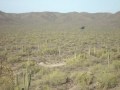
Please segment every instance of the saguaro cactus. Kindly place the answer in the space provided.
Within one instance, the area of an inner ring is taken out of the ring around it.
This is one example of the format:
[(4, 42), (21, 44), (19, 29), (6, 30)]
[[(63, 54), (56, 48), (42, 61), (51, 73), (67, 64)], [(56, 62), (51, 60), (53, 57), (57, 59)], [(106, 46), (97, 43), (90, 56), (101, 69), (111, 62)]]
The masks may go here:
[(29, 90), (31, 82), (31, 75), (30, 64), (29, 59), (28, 59), (26, 67), (26, 72), (24, 76), (24, 84), (25, 88), (24, 86), (25, 90)]
[(24, 77), (24, 89), (22, 90), (29, 90), (31, 82), (31, 73), (30, 73), (27, 71), (24, 75), (23, 79)]
[(89, 57), (91, 54), (91, 49), (89, 45), (88, 53)]
[(16, 75), (15, 84), (15, 89), (13, 90), (29, 90), (31, 83), (31, 73), (29, 60), (28, 59), (25, 72), (23, 72), (23, 84), (22, 82), (23, 86), (20, 85), (18, 75)]
[(16, 73), (15, 82), (15, 90), (20, 90), (19, 83), (18, 73), (17, 75)]
[(110, 52), (108, 50), (108, 62), (107, 60), (108, 64), (108, 68), (110, 64)]

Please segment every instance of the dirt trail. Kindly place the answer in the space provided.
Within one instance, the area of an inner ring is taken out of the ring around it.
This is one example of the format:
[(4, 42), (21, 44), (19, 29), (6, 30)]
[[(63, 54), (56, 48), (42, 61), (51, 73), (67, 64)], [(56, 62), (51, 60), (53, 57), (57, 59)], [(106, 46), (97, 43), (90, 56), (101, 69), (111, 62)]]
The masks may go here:
[(57, 67), (61, 67), (67, 64), (65, 62), (53, 64), (46, 64), (42, 62), (37, 64), (40, 66), (52, 68)]

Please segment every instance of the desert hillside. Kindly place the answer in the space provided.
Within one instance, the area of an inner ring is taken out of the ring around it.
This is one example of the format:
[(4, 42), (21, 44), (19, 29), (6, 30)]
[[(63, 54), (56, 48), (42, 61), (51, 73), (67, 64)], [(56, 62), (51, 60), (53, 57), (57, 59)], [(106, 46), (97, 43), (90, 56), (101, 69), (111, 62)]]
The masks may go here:
[(18, 14), (12, 13), (7, 13), (0, 11), (0, 27), (4, 26), (13, 25), (20, 26), (20, 25), (24, 27), (28, 26), (32, 28), (37, 27), (42, 28), (46, 27), (50, 28), (54, 28), (53, 27), (57, 29), (78, 29), (83, 26), (85, 26), (89, 29), (119, 29), (120, 27), (120, 12), (114, 13), (115, 14), (109, 13), (88, 13), (84, 12), (82, 13), (74, 12), (66, 13), (50, 12), (39, 12), (23, 13)]
[(89, 13), (83, 12), (84, 13), (73, 12), (69, 13), (47, 12), (37, 12), (14, 14), (16, 13), (6, 13), (1, 11), (0, 14), (0, 90), (120, 90), (120, 12), (114, 13), (115, 14), (109, 13)]

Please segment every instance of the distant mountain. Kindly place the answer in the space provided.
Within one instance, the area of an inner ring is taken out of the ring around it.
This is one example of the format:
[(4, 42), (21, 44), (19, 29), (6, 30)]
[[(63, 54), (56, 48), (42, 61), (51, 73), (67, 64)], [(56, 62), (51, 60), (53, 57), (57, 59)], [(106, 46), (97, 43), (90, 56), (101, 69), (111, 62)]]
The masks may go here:
[(63, 28), (67, 29), (71, 28), (74, 29), (78, 29), (83, 26), (87, 27), (85, 28), (94, 29), (103, 29), (101, 28), (108, 29), (120, 29), (120, 12), (114, 13), (116, 14), (108, 13), (88, 13), (84, 12), (80, 13), (76, 12), (65, 13), (51, 12), (38, 12), (22, 13), (18, 14), (12, 13), (7, 13), (0, 11), (0, 27), (5, 26), (12, 26), (16, 25), (23, 26), (29, 27), (27, 26), (34, 27), (46, 27), (51, 28), (55, 27), (56, 29), (60, 28), (58, 29), (65, 29)]

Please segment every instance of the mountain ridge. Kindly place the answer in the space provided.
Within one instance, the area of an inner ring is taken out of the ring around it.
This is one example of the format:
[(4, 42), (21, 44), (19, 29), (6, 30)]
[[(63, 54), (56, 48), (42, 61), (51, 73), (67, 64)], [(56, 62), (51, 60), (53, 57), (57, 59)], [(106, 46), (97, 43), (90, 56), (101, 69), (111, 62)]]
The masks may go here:
[(14, 13), (7, 13), (0, 11), (0, 26), (6, 25), (4, 26), (11, 25), (23, 25), (32, 26), (30, 27), (35, 26), (33, 27), (40, 26), (48, 26), (54, 28), (52, 27), (65, 28), (63, 27), (68, 28), (80, 28), (82, 26), (86, 26), (92, 29), (93, 28), (98, 28), (96, 27), (105, 28), (114, 28), (119, 29), (120, 27), (120, 11), (115, 13), (107, 13), (109, 12), (104, 13), (98, 12), (100, 13), (96, 13), (80, 12), (82, 13), (76, 12), (63, 13), (55, 12), (37, 12), (21, 13), (18, 14)]

